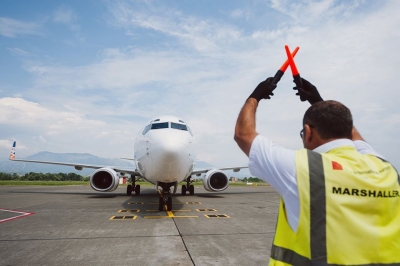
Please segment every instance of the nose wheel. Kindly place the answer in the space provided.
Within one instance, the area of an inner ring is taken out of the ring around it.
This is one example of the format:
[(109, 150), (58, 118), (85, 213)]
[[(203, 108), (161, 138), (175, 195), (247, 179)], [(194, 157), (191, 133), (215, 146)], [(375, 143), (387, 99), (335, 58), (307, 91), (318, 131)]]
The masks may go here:
[(159, 196), (160, 194), (159, 201), (159, 211), (163, 211), (164, 209), (164, 207), (166, 207), (165, 211), (171, 211), (172, 209), (172, 200), (170, 190), (171, 186), (175, 186), (175, 188), (177, 184), (173, 183), (166, 183), (158, 182), (157, 185), (157, 187), (161, 187), (161, 193), (159, 190)]
[(164, 209), (164, 207), (166, 207), (165, 211), (171, 211), (172, 209), (172, 198), (169, 196), (165, 195), (159, 198), (159, 211), (163, 211)]

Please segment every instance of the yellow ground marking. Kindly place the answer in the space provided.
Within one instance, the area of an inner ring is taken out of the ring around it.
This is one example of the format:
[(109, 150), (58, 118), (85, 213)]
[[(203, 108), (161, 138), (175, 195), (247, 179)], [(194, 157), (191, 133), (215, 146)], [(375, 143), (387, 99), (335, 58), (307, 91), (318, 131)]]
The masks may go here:
[(200, 202), (186, 202), (186, 204), (189, 204), (187, 205), (192, 204), (203, 204)]
[(219, 214), (221, 215), (203, 215), (207, 218), (230, 218), (232, 217), (228, 217), (230, 216), (223, 214)]
[(175, 213), (172, 213), (176, 211), (167, 211), (166, 211), (168, 215), (169, 216), (145, 216), (143, 217), (147, 219), (151, 219), (168, 218), (197, 218), (200, 216), (177, 216), (173, 214)]
[(142, 202), (128, 202), (129, 205), (144, 205), (144, 203)]
[(108, 220), (133, 220), (137, 218), (136, 214), (135, 216), (113, 216)]
[[(192, 210), (172, 210), (170, 211), (177, 212), (189, 212)], [(147, 212), (159, 212), (159, 210), (144, 210)]]
[(214, 209), (196, 209), (196, 211), (201, 212), (215, 212), (218, 210)]
[(117, 212), (137, 212), (137, 213), (141, 211), (138, 209), (123, 209), (125, 210), (120, 210)]

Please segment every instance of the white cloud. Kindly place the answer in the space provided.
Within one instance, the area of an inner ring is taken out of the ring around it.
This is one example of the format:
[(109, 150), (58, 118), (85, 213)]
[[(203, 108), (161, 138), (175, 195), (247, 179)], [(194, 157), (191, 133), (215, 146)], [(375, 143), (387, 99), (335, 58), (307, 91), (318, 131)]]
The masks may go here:
[(22, 35), (42, 35), (41, 30), (41, 24), (36, 22), (25, 22), (13, 19), (12, 18), (0, 17), (0, 35), (13, 38)]
[(244, 18), (248, 19), (249, 18), (251, 14), (249, 14), (249, 12), (242, 9), (238, 9), (240, 8), (233, 10), (230, 14), (231, 17), (234, 18)]
[[(235, 41), (241, 36), (241, 32), (237, 28), (227, 24), (223, 24), (212, 19), (202, 18), (195, 17), (183, 14), (179, 11), (167, 7), (163, 5), (151, 5), (147, 4), (146, 8), (141, 8), (137, 6), (133, 7), (125, 2), (120, 2), (110, 10), (112, 10), (114, 17), (115, 24), (124, 27), (129, 30), (139, 27), (155, 31), (178, 39), (184, 44), (199, 51), (211, 51), (218, 50), (219, 46), (218, 43), (230, 43)], [(147, 14), (150, 8), (152, 14)]]
[[(275, 73), (286, 58), (283, 46), (288, 43), (292, 49), (298, 45), (300, 50), (295, 60), (302, 75), (316, 85), (325, 99), (336, 99), (348, 105), (353, 112), (356, 125), (371, 143), (381, 143), (380, 139), (398, 128), (398, 109), (395, 101), (400, 95), (394, 81), (400, 58), (392, 55), (400, 44), (400, 38), (392, 29), (400, 27), (400, 19), (397, 15), (399, 4), (395, 1), (384, 2), (375, 10), (364, 10), (362, 1), (347, 2), (333, 1), (272, 1), (272, 7), (263, 7), (276, 17), (283, 16), (283, 24), (270, 24), (269, 17), (258, 17), (259, 26), (244, 30), (243, 25), (208, 17), (197, 16), (150, 2), (141, 5), (136, 2), (119, 2), (112, 10), (114, 24), (136, 36), (130, 46), (122, 46), (115, 43), (98, 51), (99, 59), (71, 66), (58, 62), (51, 64), (41, 61), (27, 62), (27, 69), (34, 79), (33, 88), (24, 91), (24, 99), (35, 99), (38, 104), (25, 100), (18, 106), (27, 105), (11, 112), (6, 110), (0, 116), (5, 117), (4, 123), (19, 115), (22, 122), (27, 116), (25, 112), (32, 111), (33, 120), (45, 123), (44, 130), (35, 135), (43, 137), (48, 145), (57, 141), (56, 134), (72, 147), (102, 156), (109, 147), (122, 146), (107, 153), (115, 157), (131, 152), (132, 147), (125, 144), (133, 142), (134, 135), (146, 121), (158, 115), (167, 113), (183, 117), (195, 131), (199, 144), (199, 158), (213, 164), (226, 166), (246, 163), (247, 159), (233, 140), (233, 130), (237, 116), (245, 100), (259, 82)], [(299, 101), (292, 89), (293, 85), (289, 69), (280, 82), (272, 101), (261, 101), (257, 116), (257, 130), (287, 148), (300, 148), (299, 132), (302, 116), (308, 105)], [(138, 39), (143, 41), (154, 34), (160, 37), (153, 46), (139, 44)], [(245, 16), (243, 7), (237, 7), (230, 15), (234, 17)], [(59, 19), (65, 23), (76, 22), (66, 11)], [(374, 132), (381, 122), (386, 120), (385, 127), (379, 128), (381, 135), (377, 136)], [(393, 145), (385, 149), (400, 148), (394, 138)], [(66, 150), (65, 145), (57, 144), (54, 148)]]
[[(66, 25), (69, 29), (69, 30), (73, 32), (75, 37), (79, 42), (79, 43), (83, 43), (85, 42), (85, 38), (83, 34), (82, 35), (81, 27), (78, 23), (79, 18), (77, 14), (74, 11), (74, 10), (67, 6), (62, 6), (57, 9), (53, 12), (52, 20), (56, 23), (62, 24)], [(74, 45), (73, 41), (67, 40), (69, 41), (65, 41), (69, 44)]]
[[(104, 124), (102, 122), (93, 120), (87, 119), (80, 114), (75, 112), (59, 112), (47, 109), (41, 106), (37, 103), (31, 102), (21, 98), (11, 98), (8, 97), (4, 98), (0, 98), (0, 123), (6, 125), (19, 125), (36, 127), (40, 127), (46, 130), (48, 135), (56, 135), (69, 130), (72, 128), (75, 130), (79, 129), (82, 130), (86, 130), (101, 126)], [(40, 137), (43, 141), (43, 136)]]
[(19, 48), (14, 47), (16, 48), (9, 48), (7, 49), (17, 55), (24, 57), (29, 57), (33, 55), (33, 54), (29, 52)]
[(272, 7), (278, 11), (295, 19), (297, 23), (304, 24), (316, 24), (316, 22), (330, 20), (330, 19), (337, 20), (338, 16), (342, 19), (350, 18), (354, 14), (354, 10), (356, 10), (361, 4), (365, 2), (364, 0), (347, 1), (329, 0), (315, 1), (311, 0), (293, 1), (287, 0), (271, 0)]
[(9, 149), (11, 150), (12, 145), (13, 141), (9, 140), (0, 140), (0, 147), (5, 149)]
[(77, 16), (76, 15), (71, 8), (67, 7), (61, 7), (54, 11), (53, 17), (53, 21), (58, 23), (69, 24), (73, 23), (77, 20)]

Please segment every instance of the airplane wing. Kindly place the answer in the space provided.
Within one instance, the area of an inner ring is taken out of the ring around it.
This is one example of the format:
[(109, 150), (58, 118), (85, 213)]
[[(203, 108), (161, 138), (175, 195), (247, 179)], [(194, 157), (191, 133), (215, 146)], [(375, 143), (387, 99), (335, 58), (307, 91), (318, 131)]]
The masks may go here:
[(60, 165), (67, 166), (72, 166), (77, 170), (81, 170), (84, 168), (100, 169), (105, 167), (110, 168), (117, 172), (126, 173), (127, 173), (133, 176), (140, 176), (140, 173), (133, 168), (125, 167), (114, 166), (96, 165), (89, 164), (69, 163), (62, 162), (42, 161), (34, 160), (16, 159), (15, 151), (16, 145), (16, 141), (14, 141), (14, 143), (10, 153), (9, 160), (23, 162), (39, 163), (46, 164)]
[(199, 175), (203, 173), (205, 173), (211, 170), (222, 170), (220, 171), (229, 170), (233, 170), (233, 172), (239, 172), (241, 169), (248, 168), (248, 166), (241, 166), (239, 167), (234, 167), (218, 168), (214, 168), (202, 169), (194, 170), (192, 171), (192, 175)]

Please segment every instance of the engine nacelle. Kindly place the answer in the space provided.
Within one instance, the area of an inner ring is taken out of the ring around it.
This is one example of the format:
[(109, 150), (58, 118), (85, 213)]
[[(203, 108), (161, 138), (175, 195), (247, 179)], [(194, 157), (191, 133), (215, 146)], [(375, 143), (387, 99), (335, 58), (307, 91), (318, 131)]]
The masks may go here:
[(113, 169), (105, 167), (106, 168), (101, 168), (96, 170), (90, 177), (90, 185), (94, 190), (104, 192), (114, 191), (118, 186), (119, 184), (119, 177), (118, 175)]
[(203, 179), (202, 178), (204, 188), (208, 191), (215, 192), (222, 191), (228, 188), (229, 182), (229, 180), (225, 173), (219, 170), (209, 170), (205, 175)]

